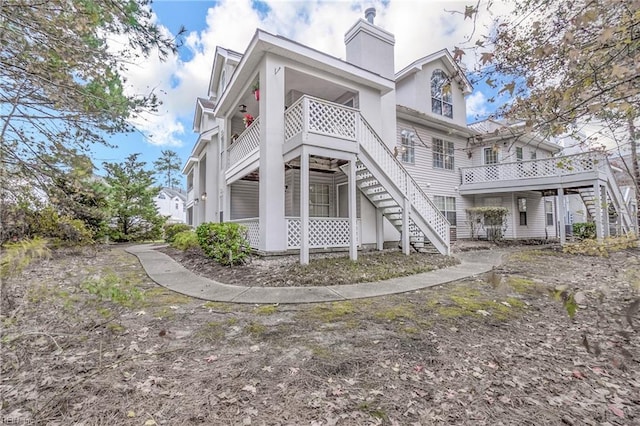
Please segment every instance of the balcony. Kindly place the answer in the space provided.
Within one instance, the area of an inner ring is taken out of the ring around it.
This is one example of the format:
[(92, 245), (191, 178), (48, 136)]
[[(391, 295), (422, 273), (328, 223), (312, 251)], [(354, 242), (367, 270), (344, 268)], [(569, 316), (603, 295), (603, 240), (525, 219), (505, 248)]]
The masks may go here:
[(358, 152), (357, 134), (358, 110), (353, 108), (305, 95), (296, 101), (285, 113), (285, 142), (283, 148), (283, 155), (288, 154), (303, 144), (311, 145), (332, 150), (354, 153)]
[(461, 179), (460, 194), (465, 195), (478, 194), (490, 192), (510, 192), (514, 191), (554, 189), (559, 187), (588, 186), (598, 179), (606, 180), (606, 159), (602, 154), (593, 152), (569, 156), (557, 157), (544, 159), (494, 164), (473, 167), (461, 168)]
[(237, 173), (242, 171), (243, 169), (259, 160), (260, 130), (260, 119), (258, 116), (238, 137), (227, 150), (227, 154), (226, 177), (229, 182)]

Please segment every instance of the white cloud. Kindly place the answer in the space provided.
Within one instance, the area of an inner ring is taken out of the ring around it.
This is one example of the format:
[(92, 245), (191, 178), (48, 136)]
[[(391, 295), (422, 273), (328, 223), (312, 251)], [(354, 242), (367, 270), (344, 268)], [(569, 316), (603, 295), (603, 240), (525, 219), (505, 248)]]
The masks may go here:
[(480, 91), (474, 92), (466, 98), (467, 117), (474, 121), (476, 121), (485, 118), (491, 111), (488, 104), (486, 96)]
[[(266, 0), (269, 12), (262, 14), (253, 8), (250, 0), (223, 0), (209, 8), (206, 18), (206, 27), (201, 31), (190, 32), (185, 39), (184, 49), (189, 49), (192, 56), (187, 62), (176, 57), (162, 63), (154, 56), (129, 69), (127, 76), (132, 90), (145, 93), (154, 88), (164, 103), (157, 114), (146, 114), (134, 122), (154, 143), (179, 146), (182, 138), (186, 135), (184, 122), (190, 126), (196, 98), (206, 96), (214, 52), (217, 45), (241, 52), (245, 50), (257, 28), (283, 36), (340, 58), (345, 57), (344, 34), (363, 14), (364, 9), (373, 5), (377, 10), (375, 23), (395, 35), (395, 69), (398, 70), (415, 60), (441, 49), (460, 45), (472, 31), (472, 21), (446, 11), (464, 11), (465, 1), (392, 1), (384, 4), (379, 0), (365, 3), (346, 1), (296, 1)], [(470, 115), (481, 114), (486, 112), (484, 95), (480, 93), (469, 96)], [(484, 11), (476, 24), (478, 31), (483, 31), (493, 17)], [(505, 7), (497, 2), (494, 11)], [(474, 58), (464, 58), (470, 62)]]

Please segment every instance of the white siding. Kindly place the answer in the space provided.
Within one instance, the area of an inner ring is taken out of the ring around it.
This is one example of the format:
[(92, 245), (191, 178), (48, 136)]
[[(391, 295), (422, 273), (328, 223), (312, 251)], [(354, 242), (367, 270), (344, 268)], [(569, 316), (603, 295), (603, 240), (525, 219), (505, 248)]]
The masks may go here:
[[(399, 148), (401, 143), (401, 131), (407, 130), (417, 134), (415, 142), (415, 164), (402, 163), (423, 190), (432, 200), (435, 195), (456, 198), (457, 221), (458, 225), (456, 230), (457, 238), (470, 238), (470, 229), (467, 223), (465, 209), (473, 206), (473, 198), (460, 196), (457, 190), (460, 184), (460, 175), (459, 168), (471, 166), (471, 161), (467, 155), (466, 149), (467, 139), (450, 135), (431, 129), (426, 128), (404, 121), (398, 121), (397, 142)], [(454, 169), (450, 170), (433, 167), (433, 159), (432, 144), (433, 138), (437, 138), (454, 143)]]
[(231, 195), (231, 220), (246, 218), (251, 218), (258, 217), (259, 211), (259, 191), (258, 193), (259, 186), (257, 181), (239, 180), (231, 185), (230, 191)]

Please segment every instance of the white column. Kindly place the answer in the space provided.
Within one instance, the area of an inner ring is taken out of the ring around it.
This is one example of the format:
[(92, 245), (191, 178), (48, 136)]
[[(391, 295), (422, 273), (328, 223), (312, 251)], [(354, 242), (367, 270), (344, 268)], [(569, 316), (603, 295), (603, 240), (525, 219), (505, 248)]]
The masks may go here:
[(382, 209), (376, 208), (375, 212), (376, 216), (376, 250), (383, 250), (384, 246), (384, 217), (382, 213)]
[(283, 251), (287, 249), (287, 233), (285, 217), (285, 176), (282, 146), (284, 139), (284, 81), (285, 69), (284, 64), (271, 55), (266, 54), (259, 68), (260, 91), (261, 95), (259, 103), (260, 128), (259, 191), (259, 221), (260, 236), (259, 249), (266, 252)]
[(349, 251), (350, 259), (354, 261), (357, 260), (357, 228), (356, 193), (356, 159), (354, 154), (349, 163), (349, 179), (348, 183), (349, 209), (349, 218), (350, 240), (350, 247)]
[(402, 240), (402, 250), (405, 255), (410, 255), (410, 247), (409, 224), (409, 214), (410, 204), (409, 199), (405, 197), (403, 200), (402, 213), (402, 236), (401, 234)]
[(309, 155), (305, 146), (303, 144), (302, 149), (300, 175), (300, 219), (301, 223), (300, 234), (300, 263), (304, 265), (309, 264)]
[(563, 246), (566, 242), (566, 235), (565, 218), (566, 214), (564, 194), (564, 189), (559, 187), (558, 191), (557, 202), (557, 218), (556, 223), (558, 223), (559, 228), (559, 232), (560, 242)]
[(194, 226), (198, 226), (203, 222), (200, 215), (200, 205), (199, 207), (200, 199), (200, 167), (199, 161), (194, 164), (193, 171), (193, 199), (194, 201), (192, 206), (193, 222)]
[(602, 209), (601, 194), (599, 182), (596, 181), (593, 186), (594, 198), (594, 219), (596, 227), (596, 237), (599, 241), (603, 238), (604, 234), (603, 228)]
[(601, 197), (602, 208), (603, 220), (603, 233), (604, 237), (610, 237), (609, 215), (607, 193), (606, 186), (600, 186), (601, 193), (600, 191)]

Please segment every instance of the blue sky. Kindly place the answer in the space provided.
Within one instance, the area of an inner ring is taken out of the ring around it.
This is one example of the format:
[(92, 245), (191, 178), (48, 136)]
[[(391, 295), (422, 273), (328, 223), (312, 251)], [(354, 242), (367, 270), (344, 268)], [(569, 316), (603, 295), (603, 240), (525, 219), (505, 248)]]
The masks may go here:
[[(464, 6), (475, 2), (466, 1), (394, 0), (354, 1), (336, 0), (332, 1), (234, 0), (156, 0), (152, 5), (158, 24), (168, 33), (175, 34), (182, 25), (187, 28), (187, 34), (178, 55), (163, 63), (152, 57), (130, 67), (126, 75), (131, 90), (139, 93), (153, 87), (164, 103), (158, 112), (133, 119), (138, 131), (130, 134), (113, 136), (109, 141), (118, 148), (94, 147), (94, 162), (98, 167), (105, 161), (121, 161), (131, 153), (141, 153), (141, 159), (147, 162), (149, 167), (165, 148), (177, 151), (184, 164), (197, 137), (191, 128), (196, 97), (206, 97), (214, 50), (217, 44), (243, 53), (257, 27), (287, 37), (332, 55), (344, 58), (344, 34), (354, 22), (362, 16), (365, 9), (372, 6), (377, 8), (376, 24), (393, 33), (396, 37), (395, 54), (395, 69), (399, 70), (416, 59), (441, 49), (461, 45), (471, 32), (471, 21), (450, 11), (464, 11)], [(485, 102), (491, 95), (486, 88), (476, 84), (474, 93), (467, 97), (468, 122), (472, 122), (492, 111), (494, 106)], [(492, 14), (483, 12), (478, 23), (480, 30), (490, 22)], [(493, 13), (504, 13), (506, 7), (499, 3), (492, 8)], [(472, 68), (475, 59), (467, 55), (467, 67)]]

